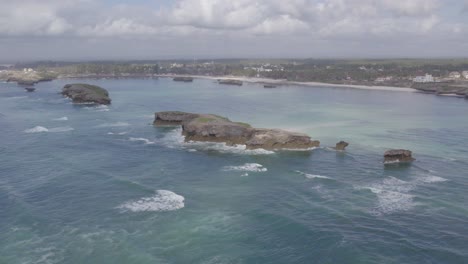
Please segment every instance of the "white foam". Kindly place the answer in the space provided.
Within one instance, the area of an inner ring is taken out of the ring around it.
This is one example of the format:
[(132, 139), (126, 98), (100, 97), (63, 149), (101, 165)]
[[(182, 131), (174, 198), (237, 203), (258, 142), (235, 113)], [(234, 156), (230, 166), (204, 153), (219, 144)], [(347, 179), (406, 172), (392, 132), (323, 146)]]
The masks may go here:
[(25, 133), (39, 133), (48, 132), (55, 133), (62, 132), (66, 132), (74, 130), (74, 128), (68, 126), (64, 127), (58, 127), (49, 129), (45, 127), (40, 126), (36, 126), (36, 127), (29, 129), (24, 130)]
[(115, 132), (117, 133), (111, 132), (106, 133), (109, 135), (125, 135), (129, 133), (127, 132)]
[(140, 200), (127, 202), (117, 207), (119, 209), (124, 211), (139, 212), (147, 212), (170, 211), (179, 210), (185, 206), (184, 203), (185, 198), (171, 191), (165, 190), (157, 190), (155, 196), (142, 198)]
[(240, 176), (242, 177), (246, 177), (250, 175), (247, 173), (245, 173)]
[(68, 121), (68, 117), (64, 116), (66, 117), (56, 118), (52, 120), (56, 121)]
[[(106, 105), (97, 105), (99, 106), (84, 107), (84, 109), (89, 110), (90, 110), (98, 112), (106, 112), (110, 110), (108, 106)], [(83, 103), (86, 104), (94, 104), (92, 103)]]
[(229, 166), (223, 167), (223, 170), (226, 171), (234, 171), (253, 172), (266, 172), (267, 170), (267, 168), (263, 167), (263, 165), (255, 163), (246, 163), (246, 164), (239, 166)]
[(331, 178), (327, 176), (317, 175), (305, 173), (300, 171), (295, 171), (298, 173), (304, 176), (308, 179), (331, 179)]
[(105, 123), (97, 126), (95, 126), (99, 128), (116, 127), (123, 127), (130, 126), (130, 124), (126, 122), (117, 122), (113, 123)]
[(25, 133), (36, 133), (46, 132), (50, 131), (46, 128), (41, 126), (36, 126), (36, 127), (24, 130)]
[(151, 141), (145, 138), (135, 138), (131, 137), (130, 136), (129, 141), (136, 142), (144, 142), (146, 144), (155, 144), (155, 142), (153, 141)]
[(428, 175), (418, 178), (418, 181), (425, 183), (430, 183), (443, 182), (448, 181), (448, 180), (442, 177), (437, 176), (433, 175)]

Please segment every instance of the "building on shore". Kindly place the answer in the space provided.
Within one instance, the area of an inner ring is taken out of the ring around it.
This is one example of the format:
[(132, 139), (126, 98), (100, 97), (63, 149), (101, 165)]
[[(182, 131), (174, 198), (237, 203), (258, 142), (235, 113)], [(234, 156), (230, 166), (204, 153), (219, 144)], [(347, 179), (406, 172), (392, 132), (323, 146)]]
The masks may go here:
[(460, 79), (461, 77), (461, 76), (460, 72), (456, 71), (451, 72), (449, 74), (449, 78), (454, 79)]
[(463, 71), (462, 74), (463, 78), (468, 79), (468, 71)]
[(417, 77), (413, 78), (413, 82), (418, 83), (430, 83), (435, 82), (435, 80), (433, 76), (429, 74), (424, 75), (426, 76), (415, 76)]

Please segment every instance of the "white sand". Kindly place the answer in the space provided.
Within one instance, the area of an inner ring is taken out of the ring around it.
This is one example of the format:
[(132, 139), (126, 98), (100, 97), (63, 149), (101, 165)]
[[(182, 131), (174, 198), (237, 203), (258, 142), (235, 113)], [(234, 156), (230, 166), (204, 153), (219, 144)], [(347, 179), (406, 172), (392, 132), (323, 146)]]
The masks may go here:
[[(183, 76), (202, 79), (223, 80), (228, 79), (237, 80), (250, 83), (274, 84), (279, 85), (286, 85), (305, 86), (318, 87), (320, 86), (346, 88), (359, 89), (374, 90), (389, 91), (412, 92), (417, 92), (418, 90), (411, 88), (400, 87), (380, 86), (353, 85), (343, 84), (336, 84), (316, 82), (301, 82), (289, 81), (282, 79), (277, 80), (275, 79), (261, 78), (238, 76), (211, 76), (189, 75), (183, 75)], [(159, 77), (174, 77), (180, 75), (159, 75)]]

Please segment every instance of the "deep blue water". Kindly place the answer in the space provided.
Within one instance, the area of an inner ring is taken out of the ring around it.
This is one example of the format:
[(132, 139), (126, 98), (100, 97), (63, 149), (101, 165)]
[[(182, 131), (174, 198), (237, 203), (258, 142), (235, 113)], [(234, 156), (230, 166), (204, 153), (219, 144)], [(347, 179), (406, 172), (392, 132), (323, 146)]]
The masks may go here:
[[(62, 86), (75, 80), (60, 80), (38, 84), (36, 93), (26, 93), (14, 84), (0, 82), (0, 263), (361, 263), (468, 263), (468, 100), (404, 92), (389, 92), (338, 88), (286, 87), (266, 89), (252, 83), (241, 87), (221, 86), (210, 80), (196, 80), (192, 83), (177, 83), (167, 79), (153, 80), (79, 80), (83, 82), (99, 85), (109, 90), (114, 103), (107, 108), (72, 104), (58, 94)], [(176, 110), (218, 114), (259, 127), (280, 128), (304, 132), (321, 141), (323, 147), (310, 151), (246, 151), (241, 147), (232, 148), (217, 144), (184, 143), (178, 128), (156, 128), (151, 125), (155, 111)], [(412, 149), (417, 160), (411, 166), (385, 168), (382, 163), (383, 152), (390, 148)], [(342, 139), (351, 143), (346, 153), (337, 153), (327, 148)]]

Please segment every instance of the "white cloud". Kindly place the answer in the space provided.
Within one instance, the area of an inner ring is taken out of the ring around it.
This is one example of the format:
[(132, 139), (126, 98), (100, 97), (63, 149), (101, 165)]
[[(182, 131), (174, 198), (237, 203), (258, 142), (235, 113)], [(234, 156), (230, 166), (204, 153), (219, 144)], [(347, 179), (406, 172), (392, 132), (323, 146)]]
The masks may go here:
[(142, 2), (136, 4), (129, 1), (125, 4), (114, 4), (97, 0), (0, 0), (0, 40), (4, 38), (44, 36), (54, 38), (94, 39), (101, 38), (109, 38), (173, 40), (173, 43), (188, 42), (202, 39), (219, 38), (240, 43), (251, 38), (269, 38), (269, 42), (283, 40), (287, 34), (289, 42), (311, 43), (315, 41), (338, 41), (347, 40), (359, 42), (383, 39), (390, 40), (412, 41), (424, 38), (457, 39), (468, 41), (466, 34), (468, 21), (466, 14), (459, 11), (464, 8), (468, 11), (468, 0), (304, 0), (174, 0), (168, 5), (160, 7)]

